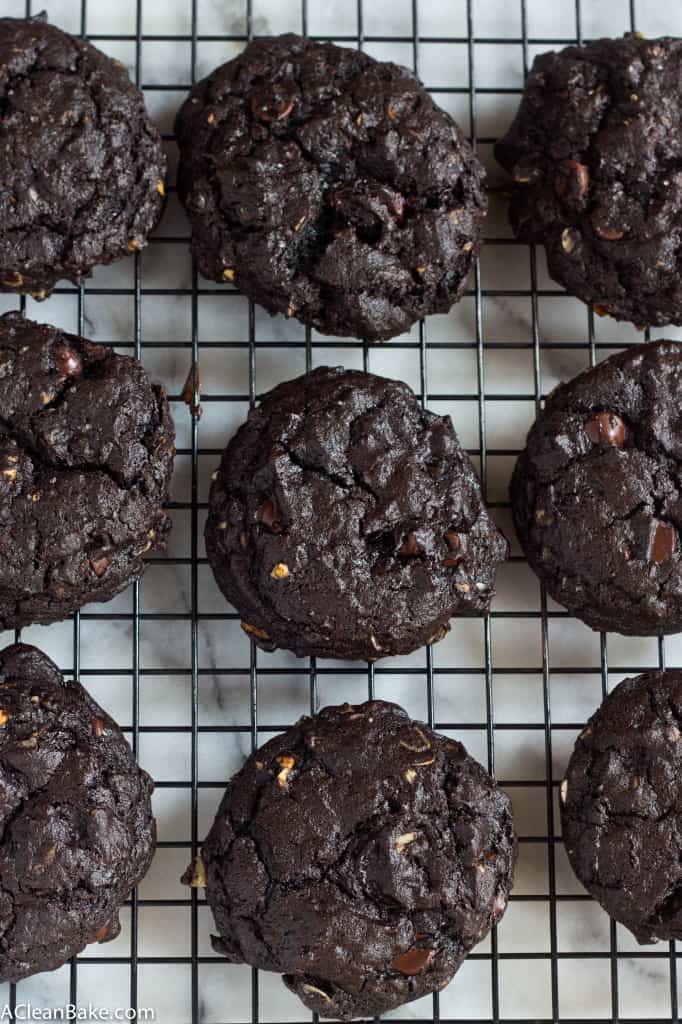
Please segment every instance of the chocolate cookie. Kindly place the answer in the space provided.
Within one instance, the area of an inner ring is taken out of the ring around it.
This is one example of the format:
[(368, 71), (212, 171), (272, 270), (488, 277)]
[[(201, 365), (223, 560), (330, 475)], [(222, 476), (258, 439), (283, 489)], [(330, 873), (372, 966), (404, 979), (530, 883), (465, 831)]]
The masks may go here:
[(143, 573), (143, 554), (154, 548), (162, 548), (170, 522), (163, 510), (172, 471), (174, 432), (163, 388), (151, 384), (138, 360), (116, 354), (109, 346), (94, 344), (53, 327), (34, 323), (13, 312), (0, 317), (0, 616), (0, 630), (63, 619), (88, 602), (108, 600)]
[(652, 671), (620, 683), (607, 697), (578, 738), (561, 790), (562, 832), (569, 860), (580, 881), (612, 917), (627, 927), (641, 943), (682, 938), (682, 863), (679, 855), (682, 824), (682, 671)]
[(15, 645), (0, 651), (0, 811), (3, 826), (0, 842), (0, 982), (15, 981), (41, 971), (56, 969), (91, 942), (114, 939), (120, 930), (118, 911), (151, 864), (157, 836), (151, 806), (152, 780), (137, 766), (130, 747), (116, 723), (98, 706), (78, 682), (65, 682), (55, 663), (34, 647)]
[(646, 39), (635, 33), (620, 39), (601, 39), (584, 46), (546, 53), (535, 59), (519, 110), (508, 134), (496, 146), (497, 158), (515, 180), (511, 204), (511, 223), (521, 240), (545, 243), (550, 275), (572, 293), (594, 306), (595, 311), (642, 326), (682, 323), (682, 288), (678, 263), (682, 245), (682, 83), (682, 39)]
[(231, 961), (285, 974), (284, 981), (312, 1011), (334, 1018), (377, 1015), (446, 986), (469, 951), (503, 914), (512, 884), (516, 847), (509, 799), (461, 744), (413, 721), (396, 705), (374, 700), (360, 706), (328, 707), (314, 717), (306, 717), (254, 753), (228, 786), (202, 852), (183, 880), (204, 886), (221, 937), (213, 937), (213, 947)]
[(219, 587), (244, 618), (243, 628), (265, 650), (284, 647), (300, 655), (366, 659), (407, 653), (446, 634), (452, 614), (484, 614), (491, 602), (496, 566), (506, 558), (507, 545), (485, 508), (475, 470), (460, 446), (450, 420), (425, 411), (407, 385), (362, 372), (320, 367), (267, 393), (226, 448), (210, 492), (205, 548)]
[(481, 224), (486, 208), (482, 169), (457, 125), (431, 98), (412, 73), (391, 63), (379, 62), (357, 50), (322, 44), (292, 34), (252, 42), (242, 54), (196, 85), (177, 116), (176, 129), (181, 155), (177, 187), (192, 222), (192, 247), (202, 273), (211, 280), (233, 283), (270, 312), (294, 316), (324, 333), (380, 340), (402, 333), (427, 313), (445, 313), (461, 295), (478, 251)]
[(515, 526), (526, 557), (553, 598), (593, 628), (642, 637), (682, 631), (682, 549), (679, 532), (682, 527), (682, 344), (662, 341), (634, 347), (615, 355), (553, 391), (531, 431), (512, 477), (511, 494)]
[(38, 299), (50, 293), (61, 277), (78, 283), (98, 264), (106, 264), (142, 247), (161, 214), (166, 164), (159, 134), (148, 118), (142, 94), (130, 81), (124, 67), (83, 40), (64, 33), (39, 17), (25, 19), (0, 18), (0, 96), (3, 145), (0, 149), (0, 291), (31, 293)]

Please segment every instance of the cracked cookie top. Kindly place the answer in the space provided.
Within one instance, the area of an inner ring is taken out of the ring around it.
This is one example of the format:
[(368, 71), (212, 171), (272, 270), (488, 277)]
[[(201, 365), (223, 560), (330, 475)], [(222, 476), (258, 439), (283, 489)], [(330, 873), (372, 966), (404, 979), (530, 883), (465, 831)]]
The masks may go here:
[(420, 82), (407, 69), (378, 61), (358, 51), (287, 35), (253, 42), (239, 56), (196, 85), (177, 116), (176, 131), (181, 152), (178, 187), (192, 223), (192, 246), (202, 273), (215, 281), (231, 282), (271, 312), (293, 316), (325, 333), (379, 340), (398, 335), (427, 313), (446, 312), (461, 294), (479, 247), (480, 226), (486, 207), (482, 168), (451, 116), (436, 106)]
[(526, 556), (553, 598), (594, 628), (641, 636), (682, 631), (682, 549), (679, 532), (682, 526), (682, 344), (662, 341), (632, 347), (615, 355), (552, 392), (531, 431), (512, 477), (511, 494), (515, 525)]
[(143, 572), (143, 554), (162, 545), (170, 523), (163, 509), (172, 472), (174, 433), (163, 388), (152, 385), (138, 360), (116, 354), (113, 349), (26, 319), (16, 312), (0, 317), (0, 600), (0, 629), (61, 620), (89, 601), (107, 601)]
[(81, 39), (72, 37), (39, 18), (0, 20), (0, 272), (0, 290), (46, 296), (61, 277), (78, 283), (96, 264), (109, 263), (142, 246), (161, 213), (166, 165), (159, 134), (147, 116), (142, 93), (131, 82), (124, 67)]
[(147, 870), (154, 852), (156, 837), (151, 805), (152, 781), (136, 764), (131, 748), (115, 722), (97, 705), (78, 682), (65, 682), (56, 665), (35, 647), (14, 644), (0, 653), (0, 982), (13, 981), (41, 971), (56, 969), (90, 943), (115, 938), (119, 931), (118, 910)]
[(640, 943), (682, 939), (682, 863), (679, 855), (682, 833), (682, 671), (671, 670), (648, 673), (623, 681), (610, 693), (579, 736), (560, 790), (563, 837), (569, 859), (580, 881), (611, 916), (631, 930)]
[(328, 1017), (375, 1016), (447, 985), (468, 952), (503, 914), (511, 887), (516, 850), (510, 801), (462, 745), (409, 718), (399, 706), (375, 700), (360, 706), (328, 707), (314, 717), (306, 717), (254, 753), (228, 787), (202, 851), (207, 896), (220, 934), (213, 945), (231, 961), (283, 973), (285, 982), (310, 1009)]
[(647, 39), (632, 33), (620, 39), (604, 39), (536, 56), (516, 118), (507, 134), (495, 146), (496, 157), (515, 179), (509, 215), (516, 234), (524, 240), (545, 243), (550, 274), (569, 291), (594, 306), (595, 311), (643, 326), (682, 323), (682, 290), (678, 263), (682, 246), (682, 89), (682, 40), (673, 38)]
[(279, 386), (265, 395), (227, 447), (211, 488), (206, 535), (207, 553), (220, 588), (241, 614), (245, 631), (263, 648), (285, 647), (301, 655), (366, 659), (406, 653), (445, 635), (451, 615), (485, 613), (491, 601), (496, 567), (506, 557), (507, 545), (484, 506), (478, 479), (466, 453), (461, 449), (449, 417), (439, 417), (424, 409), (407, 385), (363, 372), (323, 367)]

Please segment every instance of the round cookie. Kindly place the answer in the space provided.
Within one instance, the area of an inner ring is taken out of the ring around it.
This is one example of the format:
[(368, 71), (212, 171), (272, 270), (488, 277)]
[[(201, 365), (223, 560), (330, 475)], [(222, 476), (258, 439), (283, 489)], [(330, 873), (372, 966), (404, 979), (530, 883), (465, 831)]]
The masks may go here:
[(589, 44), (543, 54), (535, 59), (518, 113), (507, 135), (496, 144), (496, 157), (515, 179), (510, 210), (513, 229), (521, 240), (544, 243), (551, 276), (573, 294), (594, 306), (595, 311), (642, 326), (682, 323), (682, 287), (678, 262), (682, 244), (682, 177), (677, 168), (682, 158), (682, 39), (646, 39), (635, 33), (620, 39), (600, 39)]
[(176, 129), (181, 155), (177, 186), (192, 223), (192, 248), (204, 277), (232, 283), (271, 313), (292, 316), (326, 334), (385, 340), (408, 330), (421, 316), (446, 312), (461, 295), (478, 251), (481, 223), (488, 205), (483, 187), (484, 172), (454, 120), (436, 105), (413, 73), (355, 50), (319, 43), (291, 34), (252, 42), (242, 54), (196, 85), (177, 115)]
[(143, 573), (145, 552), (162, 547), (170, 522), (163, 509), (172, 472), (174, 432), (164, 391), (151, 383), (138, 360), (116, 354), (113, 349), (28, 320), (15, 312), (0, 318), (0, 630), (62, 620), (89, 601), (107, 601)]
[(282, 973), (286, 984), (312, 1010), (328, 1018), (372, 1017), (446, 986), (469, 951), (503, 915), (512, 883), (516, 846), (509, 799), (461, 744), (411, 720), (398, 705), (374, 701), (358, 706), (328, 707), (314, 717), (306, 717), (254, 753), (228, 786), (201, 854), (183, 880), (204, 885), (220, 936), (213, 939), (214, 948), (232, 961)]
[(664, 341), (633, 347), (615, 355), (552, 392), (531, 431), (514, 471), (511, 487), (512, 508), (518, 536), (529, 563), (557, 602), (595, 629), (645, 637), (682, 631), (682, 497), (680, 493), (682, 470), (682, 344)]
[(120, 930), (118, 911), (151, 864), (157, 838), (151, 805), (152, 781), (138, 766), (129, 745), (116, 723), (98, 706), (78, 682), (65, 682), (55, 663), (34, 647), (15, 645), (0, 651), (0, 812), (2, 819), (0, 846), (0, 982), (15, 981), (38, 972), (56, 969), (91, 942), (113, 940)]
[(485, 508), (476, 474), (454, 431), (451, 420), (426, 411), (406, 384), (362, 372), (322, 367), (283, 384), (266, 394), (228, 445), (211, 487), (206, 534), (207, 554), (219, 587), (242, 616), (244, 629), (263, 649), (287, 648), (302, 656), (374, 659), (409, 652), (446, 634), (452, 614), (484, 614), (491, 602), (496, 566), (506, 558), (507, 544)]
[(577, 877), (609, 914), (632, 931), (640, 943), (682, 939), (682, 864), (679, 853), (682, 830), (682, 672), (675, 670), (650, 672), (621, 682), (603, 702), (577, 740), (561, 790), (562, 833), (568, 856)]
[(0, 98), (2, 102), (3, 145), (0, 151), (0, 290), (46, 296), (61, 277), (79, 283), (98, 264), (107, 264), (143, 246), (162, 211), (166, 162), (159, 134), (147, 115), (142, 94), (131, 82), (124, 67), (82, 39), (63, 33), (40, 16), (27, 19), (0, 18)]

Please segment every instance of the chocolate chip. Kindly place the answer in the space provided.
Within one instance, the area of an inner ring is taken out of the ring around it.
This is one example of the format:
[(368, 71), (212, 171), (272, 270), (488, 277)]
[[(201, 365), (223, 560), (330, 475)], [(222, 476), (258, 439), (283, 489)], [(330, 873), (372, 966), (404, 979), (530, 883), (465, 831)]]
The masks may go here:
[(500, 892), (496, 897), (493, 906), (493, 916), (494, 920), (498, 920), (506, 908), (507, 900), (504, 893)]
[(346, 225), (352, 225), (360, 239), (369, 244), (376, 244), (380, 240), (385, 219), (384, 209), (398, 226), (403, 224), (405, 201), (403, 195), (385, 186), (372, 184), (363, 180), (354, 185), (338, 188), (331, 194), (331, 202), (339, 220), (339, 227), (342, 231)]
[(449, 528), (445, 531), (444, 538), (447, 545), (451, 551), (456, 552), (460, 550), (461, 542), (459, 535), (453, 528)]
[(624, 237), (624, 231), (609, 225), (603, 218), (606, 216), (601, 211), (597, 211), (592, 218), (593, 227), (597, 236), (603, 240), (614, 241), (618, 241)]
[(670, 523), (659, 522), (655, 530), (651, 547), (651, 557), (653, 561), (660, 564), (668, 559), (675, 552), (677, 545), (677, 533), (675, 529)]
[(193, 418), (200, 419), (202, 414), (202, 408), (200, 402), (200, 377), (199, 366), (197, 362), (193, 362), (191, 366), (184, 384), (181, 394), (182, 401), (187, 405)]
[(82, 362), (80, 356), (72, 349), (64, 343), (59, 343), (54, 350), (54, 362), (57, 370), (62, 378), (80, 376), (82, 372)]
[(571, 158), (560, 163), (561, 171), (555, 182), (555, 190), (560, 198), (571, 199), (582, 201), (588, 193), (590, 179), (589, 168), (585, 165)]
[(622, 447), (624, 443), (626, 430), (624, 422), (618, 415), (610, 411), (603, 411), (592, 416), (585, 422), (585, 432), (592, 443), (597, 445), (601, 444)]
[(435, 950), (426, 948), (413, 948), (395, 959), (391, 964), (394, 969), (407, 976), (414, 976), (419, 974), (424, 970), (434, 957)]
[(256, 511), (256, 521), (274, 534), (280, 534), (283, 530), (283, 526), (278, 516), (275, 504), (271, 499), (265, 499)]
[(264, 122), (268, 123), (282, 120), (289, 116), (293, 108), (294, 97), (290, 91), (283, 89), (281, 85), (274, 83), (267, 88), (254, 93), (251, 98), (251, 110), (255, 117)]
[(411, 559), (417, 557), (422, 553), (422, 549), (418, 542), (415, 533), (411, 532), (407, 534), (404, 542), (399, 550), (399, 554), (406, 559)]
[(108, 941), (109, 935), (110, 925), (107, 923), (98, 929), (95, 933), (91, 941), (93, 942), (102, 943)]
[(403, 196), (399, 193), (383, 189), (386, 196), (385, 204), (394, 218), (398, 225), (402, 225), (404, 218), (404, 212), (405, 202)]
[(96, 559), (90, 559), (89, 563), (92, 570), (99, 579), (102, 576), (106, 570), (109, 564), (109, 561), (104, 555)]

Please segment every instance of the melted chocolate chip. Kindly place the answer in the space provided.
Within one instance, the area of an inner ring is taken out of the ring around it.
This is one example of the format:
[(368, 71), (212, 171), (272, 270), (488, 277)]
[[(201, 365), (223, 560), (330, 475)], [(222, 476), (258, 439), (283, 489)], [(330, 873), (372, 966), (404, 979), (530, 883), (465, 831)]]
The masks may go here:
[(562, 161), (561, 170), (555, 181), (555, 190), (560, 197), (564, 199), (582, 201), (587, 195), (590, 180), (589, 169), (586, 165), (572, 159)]
[(590, 441), (596, 445), (610, 445), (622, 448), (625, 440), (626, 429), (623, 420), (616, 414), (610, 411), (603, 411), (592, 416), (585, 422), (585, 431)]
[(291, 91), (285, 89), (276, 82), (267, 88), (256, 92), (251, 96), (251, 110), (255, 117), (264, 122), (268, 123), (282, 120), (288, 117), (293, 108), (294, 97)]
[(651, 557), (653, 561), (660, 564), (668, 559), (675, 552), (677, 545), (677, 533), (675, 529), (671, 524), (660, 522), (656, 526), (651, 547)]
[(414, 976), (419, 974), (424, 970), (434, 957), (435, 950), (426, 948), (413, 948), (395, 959), (392, 963), (393, 968), (407, 976)]
[(451, 551), (456, 552), (460, 550), (461, 544), (459, 534), (454, 529), (450, 528), (443, 535), (447, 545)]
[(411, 559), (417, 557), (422, 553), (422, 549), (417, 540), (416, 535), (412, 532), (407, 534), (404, 542), (401, 547), (399, 553), (404, 559)]
[(98, 929), (90, 941), (93, 942), (102, 943), (106, 942), (109, 938), (109, 933), (110, 925), (107, 923)]
[(90, 560), (90, 566), (95, 575), (99, 578), (104, 574), (109, 564), (109, 560), (104, 555), (102, 557)]
[(54, 358), (55, 366), (61, 376), (65, 378), (70, 377), (80, 376), (82, 372), (82, 362), (78, 353), (65, 344), (61, 343), (54, 349)]
[(201, 388), (199, 365), (197, 362), (193, 362), (186, 378), (181, 395), (182, 400), (188, 407), (193, 418), (200, 419), (202, 412), (202, 408), (199, 400)]
[(273, 533), (278, 534), (283, 531), (283, 526), (278, 517), (277, 511), (274, 502), (270, 499), (265, 499), (256, 511), (256, 518), (257, 522)]
[(592, 223), (595, 232), (600, 239), (608, 241), (618, 241), (624, 237), (624, 231), (608, 223), (609, 212), (598, 210), (592, 216)]

